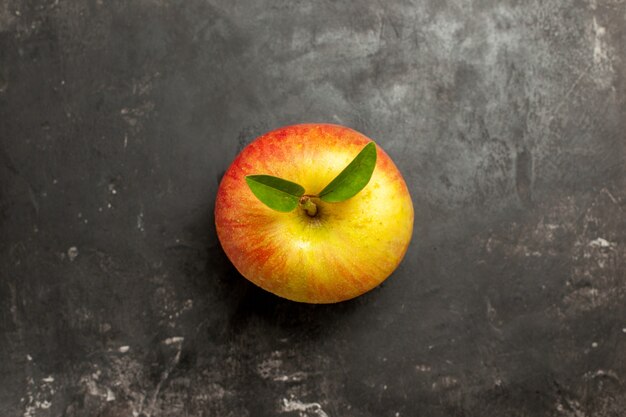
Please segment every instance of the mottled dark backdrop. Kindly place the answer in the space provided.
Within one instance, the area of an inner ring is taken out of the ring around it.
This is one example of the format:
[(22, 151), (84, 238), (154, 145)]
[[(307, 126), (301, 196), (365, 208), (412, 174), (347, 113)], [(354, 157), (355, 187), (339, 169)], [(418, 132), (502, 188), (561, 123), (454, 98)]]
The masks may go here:
[[(0, 416), (311, 417), (505, 416), (622, 417), (626, 414), (625, 138), (626, 126), (626, 4), (620, 0), (507, 1), (373, 0), (362, 1), (112, 0), (0, 0)], [(346, 124), (374, 138), (394, 158), (409, 184), (416, 211), (414, 238), (404, 263), (385, 284), (357, 300), (329, 306), (300, 305), (273, 297), (248, 283), (230, 266), (216, 239), (211, 212), (220, 176), (240, 149), (257, 135), (281, 125), (316, 121)]]

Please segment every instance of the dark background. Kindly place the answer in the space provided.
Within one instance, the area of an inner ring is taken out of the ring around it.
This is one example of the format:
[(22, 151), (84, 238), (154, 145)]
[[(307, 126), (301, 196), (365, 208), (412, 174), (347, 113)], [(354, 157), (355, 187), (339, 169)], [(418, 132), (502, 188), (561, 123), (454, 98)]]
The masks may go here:
[[(506, 416), (623, 417), (626, 412), (625, 140), (626, 122), (626, 4), (622, 1), (412, 1), (1, 0), (0, 17), (0, 416), (146, 416), (293, 417)], [(381, 287), (353, 301), (323, 306), (297, 304), (274, 297), (244, 280), (227, 261), (216, 238), (212, 213), (219, 178), (242, 147), (269, 129), (302, 121), (346, 124), (377, 140), (402, 170), (415, 202), (414, 238), (402, 266)]]

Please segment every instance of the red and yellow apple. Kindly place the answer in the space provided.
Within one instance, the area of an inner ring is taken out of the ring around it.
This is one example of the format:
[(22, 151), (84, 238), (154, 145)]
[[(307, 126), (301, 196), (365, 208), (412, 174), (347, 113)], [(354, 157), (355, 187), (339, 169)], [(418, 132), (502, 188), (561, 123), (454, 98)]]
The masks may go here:
[(355, 196), (343, 202), (331, 203), (315, 200), (317, 212), (313, 217), (300, 207), (288, 213), (273, 210), (264, 204), (255, 196), (246, 182), (246, 176), (258, 174), (271, 175), (303, 185), (307, 194), (316, 195), (340, 173), (371, 140), (350, 128), (328, 124), (301, 124), (277, 129), (261, 136), (247, 146), (236, 158), (223, 177), (216, 197), (215, 218), (218, 237), (227, 256), (242, 275), (258, 286), (279, 296), (295, 301), (313, 303), (332, 303), (354, 298), (376, 287), (394, 271), (402, 260), (411, 239), (413, 227), (413, 208), (411, 198), (403, 177), (387, 154), (378, 145), (376, 165), (369, 183)]

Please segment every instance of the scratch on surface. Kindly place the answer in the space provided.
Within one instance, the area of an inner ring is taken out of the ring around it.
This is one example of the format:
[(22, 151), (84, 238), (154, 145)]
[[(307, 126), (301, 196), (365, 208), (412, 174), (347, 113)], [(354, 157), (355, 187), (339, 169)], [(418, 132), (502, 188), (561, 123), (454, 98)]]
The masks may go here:
[(613, 203), (619, 207), (621, 212), (621, 207), (619, 206), (619, 202), (617, 198), (606, 188), (604, 188), (600, 191), (603, 193), (607, 195), (611, 201)]
[(532, 153), (527, 149), (525, 148), (517, 153), (515, 167), (515, 185), (518, 196), (523, 203), (528, 206), (532, 203)]
[(273, 351), (271, 355), (259, 363), (257, 365), (256, 369), (259, 376), (264, 379), (267, 379), (278, 382), (293, 382), (305, 380), (310, 376), (310, 373), (299, 371), (286, 372), (283, 368), (282, 351)]
[(613, 63), (611, 58), (612, 46), (607, 42), (606, 35), (607, 31), (606, 28), (600, 25), (596, 16), (594, 15), (590, 30), (591, 34), (589, 39), (590, 43), (592, 56), (591, 63), (594, 67), (593, 81), (601, 88), (606, 88), (611, 87), (615, 71), (613, 67)]
[(307, 378), (308, 374), (304, 372), (296, 372), (291, 374), (285, 375), (279, 375), (272, 378), (273, 381), (280, 382), (292, 382), (301, 381)]
[(21, 329), (18, 317), (17, 298), (17, 293), (15, 284), (10, 283), (6, 284), (9, 286), (11, 303), (10, 311), (12, 320), (14, 325), (17, 329)]
[(143, 212), (140, 212), (137, 216), (137, 225), (136, 223), (137, 228), (140, 232), (144, 232), (145, 231), (144, 224), (143, 216), (144, 216)]
[(159, 394), (163, 385), (167, 380), (172, 372), (180, 361), (184, 339), (184, 337), (169, 337), (162, 342), (166, 345), (175, 345), (177, 350), (174, 357), (166, 368), (161, 374), (161, 376), (152, 396), (149, 404), (146, 410), (144, 410), (144, 415), (147, 417), (151, 417), (155, 409)]
[(607, 53), (606, 46), (603, 39), (606, 32), (605, 28), (601, 26), (597, 23), (597, 19), (594, 15), (593, 22), (594, 41), (593, 56), (593, 60), (595, 64), (601, 64), (609, 58)]
[(298, 400), (292, 396), (288, 399), (283, 397), (281, 404), (280, 412), (287, 412), (298, 411), (300, 417), (318, 416), (321, 417), (330, 417), (322, 408), (320, 404), (315, 402), (311, 403), (305, 403)]
[(611, 370), (606, 370), (598, 369), (597, 371), (593, 372), (587, 372), (584, 376), (585, 379), (589, 379), (606, 378), (614, 380), (616, 382), (620, 382), (620, 379), (615, 371)]
[(52, 405), (52, 400), (56, 391), (53, 384), (54, 382), (54, 377), (50, 376), (41, 379), (41, 383), (39, 386), (35, 384), (35, 380), (32, 376), (32, 372), (29, 368), (28, 374), (26, 391), (25, 406), (23, 417), (34, 417), (38, 414), (37, 410), (48, 410)]
[(614, 247), (616, 244), (612, 242), (607, 241), (607, 240), (600, 237), (597, 238), (589, 242), (589, 246), (594, 247), (607, 248)]
[(593, 67), (594, 63), (593, 62), (587, 66), (579, 75), (556, 105), (551, 113), (550, 117), (548, 119), (548, 123), (552, 121), (557, 114), (559, 113), (561, 108), (565, 103), (569, 97), (574, 91), (578, 86), (583, 77), (587, 75)]
[[(400, 39), (400, 34), (399, 30), (397, 26), (392, 20), (389, 16), (389, 13), (383, 2), (381, 0), (377, 0), (377, 1), (383, 12), (383, 16), (387, 21), (392, 28), (396, 37), (396, 38)], [(381, 21), (381, 25), (380, 32), (382, 36), (383, 23), (384, 23), (382, 18)]]
[(586, 415), (583, 411), (579, 402), (575, 400), (571, 400), (567, 398), (564, 398), (567, 408), (563, 405), (561, 401), (556, 402), (556, 409), (560, 414), (564, 414), (568, 417), (586, 417)]
[(498, 332), (502, 331), (497, 327), (495, 323), (496, 321), (497, 313), (496, 309), (492, 306), (490, 299), (487, 297), (485, 297), (486, 307), (486, 313), (487, 319), (491, 327)]
[(184, 342), (184, 337), (176, 336), (178, 337), (171, 337), (164, 340), (163, 343), (167, 345), (178, 344), (182, 344), (183, 340)]

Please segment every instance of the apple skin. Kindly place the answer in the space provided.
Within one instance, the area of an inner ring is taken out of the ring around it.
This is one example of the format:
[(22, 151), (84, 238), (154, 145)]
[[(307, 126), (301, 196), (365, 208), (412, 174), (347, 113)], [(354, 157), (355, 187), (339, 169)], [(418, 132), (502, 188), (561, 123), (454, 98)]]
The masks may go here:
[(294, 301), (312, 303), (333, 303), (354, 298), (376, 287), (394, 271), (402, 260), (412, 237), (414, 212), (410, 194), (402, 176), (389, 156), (377, 145), (377, 163), (371, 179), (365, 188), (354, 197), (340, 203), (325, 203), (315, 199), (318, 209), (316, 217), (310, 217), (298, 206), (293, 212), (285, 213), (272, 210), (256, 198), (245, 181), (246, 175), (263, 174), (276, 176), (302, 185), (308, 194), (317, 194), (344, 169), (371, 139), (347, 127), (329, 124), (301, 124), (279, 128), (261, 136), (247, 146), (236, 158), (223, 177), (216, 197), (215, 220), (218, 237), (227, 256), (243, 276), (260, 287), (277, 295)]

